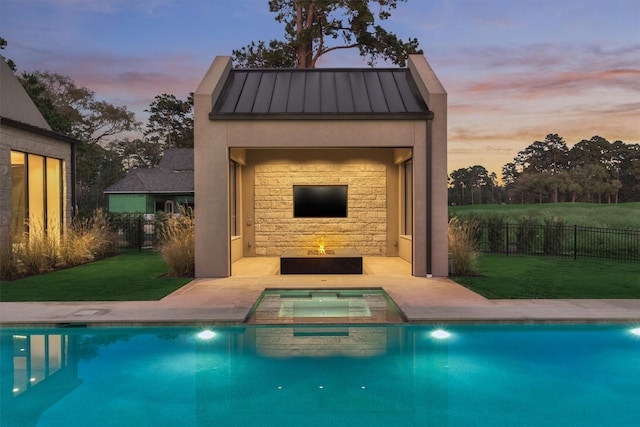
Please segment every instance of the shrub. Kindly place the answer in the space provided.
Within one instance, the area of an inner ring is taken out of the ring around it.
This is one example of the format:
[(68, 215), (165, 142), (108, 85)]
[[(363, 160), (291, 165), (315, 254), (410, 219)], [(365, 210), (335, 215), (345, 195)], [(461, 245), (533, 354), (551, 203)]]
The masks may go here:
[(19, 269), (17, 264), (17, 260), (12, 247), (12, 243), (8, 241), (0, 247), (0, 280), (11, 280), (19, 277)]
[(537, 225), (535, 221), (528, 217), (522, 217), (518, 222), (516, 233), (516, 243), (517, 251), (524, 254), (533, 253), (535, 246), (537, 235)]
[(448, 229), (449, 251), (450, 274), (454, 276), (468, 276), (476, 274), (477, 251), (475, 241), (475, 237), (478, 227), (478, 223), (474, 221), (468, 221), (462, 222), (456, 217), (449, 219)]
[(179, 215), (168, 217), (158, 224), (159, 237), (160, 243), (160, 251), (164, 260), (168, 265), (170, 269), (169, 275), (183, 277), (192, 277), (195, 272), (195, 246), (194, 217), (192, 209), (181, 207)]
[(563, 253), (563, 243), (565, 235), (565, 224), (561, 219), (555, 218), (545, 218), (544, 223), (543, 252), (547, 254), (559, 255)]
[(504, 252), (506, 248), (506, 241), (505, 237), (506, 223), (504, 216), (491, 216), (486, 218), (487, 232), (488, 233), (487, 237), (489, 245), (490, 251), (497, 253)]

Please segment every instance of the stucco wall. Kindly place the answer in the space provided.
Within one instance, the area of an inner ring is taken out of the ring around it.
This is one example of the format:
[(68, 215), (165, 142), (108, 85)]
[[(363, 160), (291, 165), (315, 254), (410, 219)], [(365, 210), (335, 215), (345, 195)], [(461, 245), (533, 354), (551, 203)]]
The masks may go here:
[(69, 143), (8, 126), (2, 125), (0, 129), (0, 244), (9, 240), (11, 232), (11, 207), (12, 199), (11, 158), (10, 154), (11, 150), (34, 154), (64, 160), (63, 183), (63, 198), (64, 202), (63, 213), (64, 217), (63, 224), (68, 225), (71, 217), (71, 192), (69, 186), (71, 182), (71, 148)]
[(143, 194), (111, 194), (108, 196), (109, 208), (109, 212), (126, 213), (146, 213), (147, 205), (147, 196)]
[[(284, 250), (299, 248), (317, 248), (317, 238), (324, 238), (326, 249), (352, 247), (364, 255), (387, 256), (389, 206), (387, 198), (387, 172), (392, 153), (388, 150), (374, 150), (370, 153), (355, 150), (333, 150), (326, 152), (304, 152), (303, 158), (280, 151), (276, 153), (257, 151), (249, 158), (260, 157), (254, 167), (254, 235), (255, 253), (259, 256), (280, 256)], [(348, 188), (348, 214), (346, 218), (293, 218), (293, 185), (327, 185), (346, 184)]]

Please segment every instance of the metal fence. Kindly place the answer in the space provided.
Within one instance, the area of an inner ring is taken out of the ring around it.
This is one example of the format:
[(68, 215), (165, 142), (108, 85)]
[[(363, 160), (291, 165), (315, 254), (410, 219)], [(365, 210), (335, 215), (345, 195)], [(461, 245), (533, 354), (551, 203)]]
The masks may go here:
[(110, 225), (114, 233), (115, 243), (115, 252), (123, 252), (136, 250), (140, 251), (153, 249), (156, 242), (156, 221), (152, 219), (147, 219), (141, 216), (136, 218), (116, 219), (109, 220)]
[[(476, 240), (480, 252), (510, 255), (541, 255), (604, 259), (627, 261), (640, 261), (640, 230), (627, 230), (557, 225), (502, 224), (483, 223), (478, 228)], [(116, 252), (152, 250), (157, 244), (157, 221), (140, 216), (135, 218), (115, 219), (110, 221), (116, 240), (115, 248)]]
[(640, 230), (630, 230), (584, 227), (578, 226), (550, 225), (498, 224), (484, 223), (478, 227), (477, 238), (478, 249), (482, 252), (493, 253), (501, 253), (507, 255), (537, 255), (564, 256), (576, 258), (588, 258), (630, 261), (640, 261)]

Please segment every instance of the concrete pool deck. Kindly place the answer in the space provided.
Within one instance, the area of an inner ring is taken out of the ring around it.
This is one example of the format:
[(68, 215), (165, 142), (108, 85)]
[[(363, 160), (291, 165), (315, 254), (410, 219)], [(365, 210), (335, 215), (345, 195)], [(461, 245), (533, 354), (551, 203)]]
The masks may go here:
[(232, 277), (213, 279), (196, 279), (159, 301), (93, 302), (44, 302), (0, 303), (0, 326), (50, 326), (72, 324), (95, 326), (126, 325), (203, 325), (242, 324), (263, 290), (279, 288), (382, 288), (389, 294), (411, 323), (508, 323), (512, 322), (543, 323), (640, 323), (640, 299), (628, 300), (613, 299), (489, 300), (446, 278), (418, 278), (410, 275), (410, 265), (398, 258), (364, 257), (364, 275), (279, 275), (277, 258), (244, 258), (232, 265)]

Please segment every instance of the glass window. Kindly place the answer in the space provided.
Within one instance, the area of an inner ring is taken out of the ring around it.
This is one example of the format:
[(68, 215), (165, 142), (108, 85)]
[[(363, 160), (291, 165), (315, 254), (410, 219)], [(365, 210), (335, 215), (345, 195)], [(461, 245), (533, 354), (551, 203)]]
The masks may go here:
[(46, 158), (46, 193), (45, 197), (47, 206), (46, 213), (47, 230), (49, 234), (61, 235), (62, 229), (62, 203), (63, 199), (62, 188), (62, 161), (58, 159)]
[(62, 234), (63, 214), (63, 172), (64, 164), (62, 160), (31, 154), (27, 154), (11, 150), (12, 182), (12, 235), (18, 239), (26, 230), (27, 223), (30, 233), (45, 232), (51, 235), (58, 235)]
[(174, 202), (171, 200), (166, 200), (164, 204), (164, 209), (165, 213), (172, 214), (174, 213)]
[(25, 231), (25, 225), (27, 204), (26, 197), (26, 156), (24, 153), (11, 151), (12, 197), (12, 219), (11, 228), (12, 236), (17, 237), (21, 236)]
[(27, 169), (28, 173), (27, 177), (28, 187), (28, 216), (30, 233), (39, 230), (43, 231), (45, 228), (45, 190), (44, 157), (32, 154), (28, 154), (28, 158)]
[(412, 160), (408, 160), (402, 163), (402, 235), (412, 235), (413, 215), (413, 181)]

